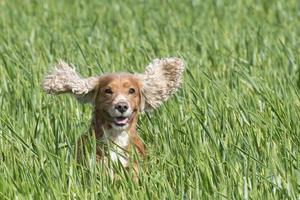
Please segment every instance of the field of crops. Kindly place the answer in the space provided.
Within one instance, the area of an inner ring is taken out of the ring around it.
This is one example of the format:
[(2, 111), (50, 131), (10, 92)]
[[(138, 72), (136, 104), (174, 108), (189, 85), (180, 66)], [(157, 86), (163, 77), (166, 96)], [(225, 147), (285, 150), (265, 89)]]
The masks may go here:
[[(261, 1), (257, 0), (216, 0), (212, 1), (190, 0), (155, 0), (143, 1), (89, 0), (85, 1), (57, 0), (0, 0), (0, 199), (229, 199), (300, 199), (300, 75), (299, 71), (300, 57), (300, 2), (296, 0)], [(43, 93), (40, 84), (44, 76), (60, 58), (76, 65), (76, 70), (84, 76), (120, 71), (141, 72), (152, 59), (174, 56), (184, 59), (186, 67), (182, 86), (178, 92), (156, 111), (139, 116), (138, 132), (147, 148), (147, 157), (137, 183), (119, 167), (115, 166), (118, 178), (113, 180), (106, 176), (101, 166), (92, 160), (87, 167), (78, 165), (73, 151), (76, 139), (90, 126), (91, 106), (82, 105), (69, 95), (51, 96)]]

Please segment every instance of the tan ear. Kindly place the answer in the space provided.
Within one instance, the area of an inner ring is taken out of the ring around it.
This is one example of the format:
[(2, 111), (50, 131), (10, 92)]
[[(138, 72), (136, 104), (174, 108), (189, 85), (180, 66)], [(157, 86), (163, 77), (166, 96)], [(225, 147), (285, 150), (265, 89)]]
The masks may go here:
[(93, 97), (92, 93), (98, 84), (99, 80), (99, 77), (82, 78), (76, 73), (75, 69), (63, 61), (59, 61), (54, 70), (46, 76), (42, 82), (42, 87), (45, 92), (49, 94), (55, 94), (70, 93), (74, 94), (79, 101), (83, 103), (91, 102)]
[(166, 101), (171, 94), (176, 91), (176, 90), (180, 85), (182, 81), (182, 75), (184, 68), (184, 64), (182, 60), (178, 58), (166, 58), (162, 59), (156, 59), (151, 62), (146, 68), (144, 74), (138, 75), (141, 81), (142, 87), (142, 96), (141, 111), (148, 111), (156, 108), (165, 101)]

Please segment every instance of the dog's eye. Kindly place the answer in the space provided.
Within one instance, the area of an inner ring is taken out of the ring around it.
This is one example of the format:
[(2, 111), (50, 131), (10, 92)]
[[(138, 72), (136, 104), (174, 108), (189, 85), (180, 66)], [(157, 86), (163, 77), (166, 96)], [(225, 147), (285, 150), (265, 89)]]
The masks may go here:
[(107, 90), (106, 88), (104, 92), (107, 94), (112, 94), (113, 93), (111, 89), (109, 88), (107, 88)]
[(128, 94), (134, 94), (135, 93), (135, 89), (134, 88), (130, 88), (128, 92), (130, 93)]

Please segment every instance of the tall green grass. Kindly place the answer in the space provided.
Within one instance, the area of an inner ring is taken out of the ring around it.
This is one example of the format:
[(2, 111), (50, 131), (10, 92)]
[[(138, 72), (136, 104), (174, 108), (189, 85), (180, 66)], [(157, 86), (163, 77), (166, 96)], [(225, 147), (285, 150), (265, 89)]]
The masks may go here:
[[(300, 5), (298, 0), (260, 1), (256, 0), (176, 1), (130, 1), (102, 0), (72, 1), (0, 0), (0, 199), (300, 199), (300, 95), (299, 84), (300, 26)], [(147, 158), (144, 162), (139, 184), (135, 183), (130, 176), (116, 166), (119, 178), (113, 182), (105, 175), (101, 165), (91, 161), (87, 167), (77, 165), (73, 151), (76, 138), (88, 128), (91, 111), (91, 107), (81, 105), (69, 96), (48, 96), (41, 91), (40, 83), (44, 75), (59, 58), (74, 64), (79, 72), (85, 76), (117, 71), (141, 72), (152, 58), (174, 56), (184, 58), (186, 66), (182, 88), (169, 101), (154, 112), (140, 116), (138, 131), (147, 148)]]

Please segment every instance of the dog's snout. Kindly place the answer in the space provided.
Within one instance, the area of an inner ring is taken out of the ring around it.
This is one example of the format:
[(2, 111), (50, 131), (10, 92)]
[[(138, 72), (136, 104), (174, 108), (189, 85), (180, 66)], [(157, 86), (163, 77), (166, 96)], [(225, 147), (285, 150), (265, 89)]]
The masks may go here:
[(128, 105), (126, 102), (120, 102), (115, 105), (115, 109), (119, 111), (121, 113), (122, 113), (126, 112), (129, 106)]

